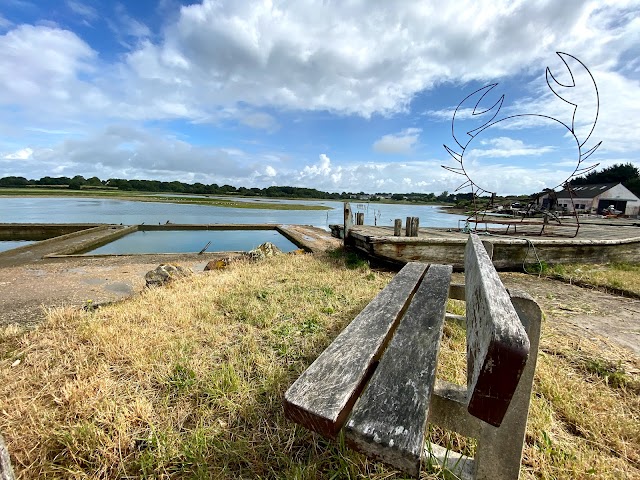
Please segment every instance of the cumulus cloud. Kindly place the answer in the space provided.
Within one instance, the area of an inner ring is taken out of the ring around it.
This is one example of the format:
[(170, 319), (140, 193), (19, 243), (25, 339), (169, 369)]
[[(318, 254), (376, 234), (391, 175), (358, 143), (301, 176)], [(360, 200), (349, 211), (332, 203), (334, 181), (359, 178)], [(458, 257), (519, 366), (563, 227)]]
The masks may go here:
[[(548, 55), (552, 45), (557, 44), (556, 32), (570, 31), (579, 21), (586, 8), (583, 2), (565, 2), (561, 4), (536, 4), (525, 2), (488, 7), (480, 2), (471, 2), (463, 8), (456, 4), (434, 6), (427, 3), (388, 2), (372, 4), (363, 0), (346, 4), (325, 4), (290, 3), (285, 7), (279, 3), (242, 0), (231, 2), (204, 1), (200, 4), (182, 7), (178, 21), (167, 28), (162, 43), (146, 43), (130, 55), (127, 62), (132, 71), (140, 71), (140, 66), (154, 66), (152, 91), (160, 91), (177, 81), (205, 93), (206, 100), (215, 104), (242, 101), (256, 106), (271, 105), (295, 109), (329, 110), (344, 113), (354, 113), (367, 117), (374, 113), (388, 114), (405, 110), (415, 93), (446, 80), (464, 81), (499, 77), (525, 69), (531, 62)], [(491, 61), (487, 61), (486, 51), (492, 51)]]
[[(147, 123), (178, 120), (201, 124), (247, 126), (260, 131), (277, 132), (281, 112), (311, 112), (389, 119), (407, 111), (418, 94), (443, 83), (490, 82), (524, 73), (548, 63), (558, 48), (575, 54), (591, 67), (600, 89), (602, 109), (592, 141), (604, 140), (602, 151), (624, 159), (637, 150), (635, 124), (628, 119), (640, 118), (638, 4), (601, 3), (596, 1), (536, 2), (416, 2), (273, 2), (253, 0), (205, 1), (180, 8), (157, 32), (130, 16), (121, 5), (111, 23), (126, 51), (115, 60), (105, 60), (75, 33), (56, 26), (11, 25), (0, 16), (0, 28), (10, 29), (0, 37), (0, 106), (0, 125), (13, 136), (1, 148), (10, 155), (33, 147), (29, 163), (39, 162), (42, 170), (74, 173), (99, 170), (118, 176), (134, 175), (163, 178), (189, 178), (194, 175), (220, 182), (243, 184), (258, 182), (304, 185), (331, 190), (439, 190), (438, 184), (451, 189), (457, 182), (439, 168), (442, 159), (419, 163), (370, 163), (368, 159), (325, 154), (305, 165), (318, 152), (335, 152), (337, 146), (323, 139), (321, 148), (283, 153), (299, 163), (295, 167), (274, 161), (265, 153), (245, 153), (234, 141), (211, 149), (144, 128)], [(546, 86), (524, 86), (530, 97), (505, 107), (504, 113), (544, 113), (565, 116), (567, 104), (558, 105)], [(415, 153), (421, 131), (389, 126), (390, 133), (373, 142), (373, 151), (394, 154)], [(502, 152), (541, 153), (548, 145), (504, 143), (514, 130), (528, 128), (529, 117), (499, 126), (503, 144), (484, 145), (496, 155)], [(57, 137), (41, 149), (24, 137), (22, 143), (16, 141), (28, 127), (35, 133), (54, 135), (74, 132), (64, 143)], [(519, 179), (522, 189), (531, 188), (524, 176), (532, 171), (515, 166), (515, 170), (486, 170), (490, 176)], [(94, 12), (81, 0), (67, 0), (67, 7), (90, 21)], [(426, 117), (445, 121), (451, 118), (452, 108), (427, 110)], [(583, 135), (589, 121), (577, 117), (577, 133)], [(459, 111), (460, 120), (472, 120), (470, 108)], [(374, 139), (368, 138), (362, 149), (366, 150)], [(554, 73), (563, 67), (556, 58)]]
[(419, 135), (422, 130), (418, 128), (408, 128), (397, 134), (391, 134), (385, 135), (374, 143), (373, 146), (374, 151), (381, 153), (392, 154), (407, 154), (412, 152), (413, 147), (416, 143)]

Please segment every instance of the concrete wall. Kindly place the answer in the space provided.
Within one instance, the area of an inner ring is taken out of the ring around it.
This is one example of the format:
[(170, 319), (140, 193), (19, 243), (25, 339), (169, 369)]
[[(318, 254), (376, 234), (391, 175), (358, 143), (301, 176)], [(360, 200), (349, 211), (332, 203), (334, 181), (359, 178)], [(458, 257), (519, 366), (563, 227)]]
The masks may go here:
[(599, 200), (607, 199), (617, 201), (627, 201), (627, 205), (624, 214), (630, 216), (636, 216), (639, 214), (640, 204), (640, 200), (629, 190), (621, 184), (619, 184), (603, 193), (603, 194), (599, 196)]
[[(599, 208), (600, 200), (612, 200), (612, 203), (616, 201), (627, 201), (624, 215), (631, 216), (636, 216), (640, 214), (640, 200), (629, 190), (621, 184), (615, 186), (592, 198), (579, 198), (580, 191), (576, 191), (576, 196), (573, 201), (575, 208), (578, 213), (591, 213), (595, 214), (600, 213)], [(558, 198), (558, 207), (565, 207), (567, 212), (572, 212), (572, 203), (570, 198)], [(540, 197), (539, 204), (542, 204), (543, 199), (548, 198), (548, 194)]]

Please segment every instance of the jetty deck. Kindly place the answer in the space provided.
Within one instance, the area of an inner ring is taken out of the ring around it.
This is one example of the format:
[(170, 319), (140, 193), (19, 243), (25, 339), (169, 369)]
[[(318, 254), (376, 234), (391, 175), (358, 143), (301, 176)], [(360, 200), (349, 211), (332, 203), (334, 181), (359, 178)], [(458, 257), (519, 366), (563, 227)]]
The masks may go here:
[[(545, 235), (540, 235), (540, 224), (517, 223), (516, 233), (497, 233), (501, 230), (478, 228), (477, 232), (493, 244), (493, 260), (496, 268), (511, 269), (520, 267), (524, 264), (543, 262), (550, 264), (573, 262), (589, 263), (640, 262), (640, 227), (625, 224), (619, 226), (583, 223), (574, 238), (575, 225), (546, 225)], [(452, 264), (456, 269), (461, 269), (464, 262), (464, 247), (468, 234), (456, 229), (420, 227), (416, 237), (407, 237), (403, 231), (401, 236), (394, 236), (394, 227), (359, 225), (350, 225), (345, 243), (375, 258), (394, 263), (405, 263), (411, 261)]]

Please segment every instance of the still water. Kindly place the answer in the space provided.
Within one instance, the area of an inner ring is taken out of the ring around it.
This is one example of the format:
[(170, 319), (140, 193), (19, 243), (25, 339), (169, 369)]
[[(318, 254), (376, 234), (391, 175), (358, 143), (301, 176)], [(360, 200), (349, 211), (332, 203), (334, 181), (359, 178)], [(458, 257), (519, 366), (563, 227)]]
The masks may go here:
[[(262, 223), (275, 224), (293, 224), (310, 225), (326, 229), (331, 224), (343, 224), (343, 203), (334, 201), (281, 200), (277, 202), (327, 206), (331, 210), (269, 210), (236, 208), (129, 201), (109, 199), (40, 197), (34, 198), (0, 197), (0, 223), (101, 223), (130, 225), (141, 224), (164, 224), (168, 221), (172, 223), (187, 224), (237, 223), (242, 224)], [(365, 224), (392, 226), (394, 218), (404, 219), (408, 216), (415, 216), (420, 218), (420, 227), (443, 227), (450, 228), (458, 226), (458, 220), (466, 217), (445, 213), (440, 207), (421, 205), (405, 205), (373, 203), (366, 204), (351, 201), (352, 211), (365, 213)], [(266, 202), (272, 200), (260, 199)]]
[(153, 253), (186, 253), (199, 252), (210, 242), (207, 252), (230, 251), (249, 251), (263, 243), (270, 242), (277, 246), (282, 252), (289, 252), (299, 248), (275, 230), (270, 230), (181, 230), (171, 231), (137, 231), (87, 253), (92, 254), (130, 254)]
[(6, 241), (2, 240), (1, 242), (0, 240), (0, 252), (16, 248), (34, 243), (34, 241), (22, 240), (10, 240)]

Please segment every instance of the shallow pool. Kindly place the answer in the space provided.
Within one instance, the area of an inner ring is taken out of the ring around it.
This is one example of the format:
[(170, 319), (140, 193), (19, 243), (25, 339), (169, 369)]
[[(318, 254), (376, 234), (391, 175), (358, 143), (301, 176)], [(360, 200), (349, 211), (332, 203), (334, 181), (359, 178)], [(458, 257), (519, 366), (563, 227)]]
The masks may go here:
[(289, 252), (299, 248), (278, 232), (274, 230), (169, 230), (153, 231), (137, 231), (91, 251), (85, 253), (90, 254), (132, 254), (155, 253), (186, 253), (199, 252), (210, 242), (207, 252), (233, 251), (248, 251), (266, 242), (271, 242), (284, 252)]
[(1, 252), (9, 250), (26, 245), (28, 245), (36, 242), (29, 240), (0, 240), (0, 252)]

